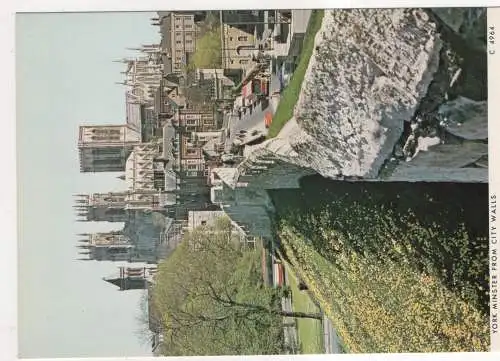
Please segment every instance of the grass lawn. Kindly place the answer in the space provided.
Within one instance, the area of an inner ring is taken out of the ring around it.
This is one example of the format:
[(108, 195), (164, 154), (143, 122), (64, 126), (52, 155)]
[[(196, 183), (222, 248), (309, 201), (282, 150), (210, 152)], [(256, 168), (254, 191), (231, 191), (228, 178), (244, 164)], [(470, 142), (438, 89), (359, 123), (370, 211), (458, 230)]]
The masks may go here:
[[(322, 322), (315, 319), (297, 319), (297, 323), (298, 337), (300, 345), (300, 350), (302, 354), (324, 354)], [(287, 264), (285, 268), (287, 274), (288, 284), (290, 287), (292, 295), (292, 306), (294, 311), (311, 312), (319, 312), (318, 308), (312, 301), (307, 293), (299, 291), (297, 278), (293, 272), (290, 272), (290, 268)]]
[(281, 95), (279, 104), (275, 114), (271, 125), (269, 129), (268, 138), (276, 137), (286, 122), (292, 118), (295, 105), (298, 100), (302, 84), (314, 47), (314, 40), (317, 33), (321, 26), (324, 13), (324, 10), (314, 10), (311, 14), (306, 33), (301, 54), (297, 67), (293, 73), (289, 83), (283, 91)]

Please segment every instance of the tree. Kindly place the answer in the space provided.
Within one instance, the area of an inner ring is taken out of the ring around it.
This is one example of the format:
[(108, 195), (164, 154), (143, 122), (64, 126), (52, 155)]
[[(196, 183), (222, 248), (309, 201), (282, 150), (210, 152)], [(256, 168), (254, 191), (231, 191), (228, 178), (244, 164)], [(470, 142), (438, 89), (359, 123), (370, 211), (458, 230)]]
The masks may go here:
[(320, 318), (319, 314), (295, 313), (282, 311), (279, 290), (264, 286), (262, 278), (259, 250), (245, 248), (233, 231), (230, 222), (226, 219), (219, 219), (214, 226), (203, 226), (187, 234), (172, 256), (160, 265), (153, 296), (154, 304), (162, 318), (164, 345), (163, 353), (167, 355), (219, 355), (242, 354), (280, 354), (283, 349), (283, 316), (297, 317)]
[(211, 30), (207, 31), (201, 38), (197, 40), (195, 53), (193, 55), (192, 61), (189, 68), (220, 68), (222, 63), (222, 44), (221, 39), (220, 26), (214, 26)]

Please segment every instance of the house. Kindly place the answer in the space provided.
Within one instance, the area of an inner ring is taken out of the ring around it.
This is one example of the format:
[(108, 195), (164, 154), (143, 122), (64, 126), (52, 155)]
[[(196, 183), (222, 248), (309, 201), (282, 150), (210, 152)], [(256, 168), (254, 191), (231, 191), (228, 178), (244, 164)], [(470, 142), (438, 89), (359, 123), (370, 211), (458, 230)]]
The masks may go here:
[(193, 132), (209, 132), (217, 130), (215, 114), (213, 107), (209, 105), (205, 106), (198, 106), (193, 108), (179, 109), (174, 117), (174, 124), (181, 129), (184, 133), (189, 134)]
[(196, 42), (200, 32), (199, 21), (203, 19), (204, 15), (199, 12), (181, 12), (159, 12), (155, 24), (160, 26), (160, 32), (162, 36), (161, 46), (164, 52), (163, 61), (164, 70), (165, 74), (171, 73), (180, 74), (186, 73), (185, 72), (189, 57), (195, 52), (196, 46)]
[(256, 49), (256, 38), (254, 33), (249, 31), (252, 28), (243, 28), (224, 23), (223, 26), (222, 63), (223, 68), (228, 69), (245, 69), (251, 67), (253, 63), (252, 59)]

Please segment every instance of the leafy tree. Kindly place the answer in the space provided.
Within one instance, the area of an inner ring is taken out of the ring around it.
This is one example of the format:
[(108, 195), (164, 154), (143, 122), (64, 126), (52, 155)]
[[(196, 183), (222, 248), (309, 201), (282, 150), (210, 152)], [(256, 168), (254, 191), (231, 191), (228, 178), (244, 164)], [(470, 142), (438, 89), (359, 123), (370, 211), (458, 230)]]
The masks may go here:
[(222, 47), (220, 26), (214, 26), (211, 30), (207, 31), (201, 38), (197, 40), (196, 46), (196, 50), (193, 56), (189, 69), (202, 68), (220, 68), (222, 63), (222, 53), (221, 55)]
[(280, 354), (283, 349), (283, 316), (320, 318), (318, 314), (282, 312), (279, 290), (264, 286), (261, 272), (260, 251), (246, 248), (232, 230), (230, 222), (226, 219), (219, 219), (214, 226), (203, 226), (187, 234), (172, 256), (160, 265), (153, 296), (154, 305), (161, 316), (164, 340), (163, 354), (176, 356), (189, 355), (274, 354)]

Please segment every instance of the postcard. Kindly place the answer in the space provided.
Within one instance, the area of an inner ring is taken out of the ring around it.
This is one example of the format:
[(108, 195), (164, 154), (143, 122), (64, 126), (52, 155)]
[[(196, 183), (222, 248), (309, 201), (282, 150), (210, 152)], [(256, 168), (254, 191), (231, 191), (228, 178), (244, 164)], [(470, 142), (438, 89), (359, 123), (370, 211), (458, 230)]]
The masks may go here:
[(498, 320), (498, 232), (495, 172), (488, 164), (493, 109), (500, 98), (499, 60), (496, 34), (500, 25), (500, 10), (481, 8), (383, 8), (374, 9), (313, 9), (223, 10), (85, 13), (24, 13), (16, 15), (17, 145), (19, 177), (19, 358), (337, 354), (463, 352), (500, 351)]

